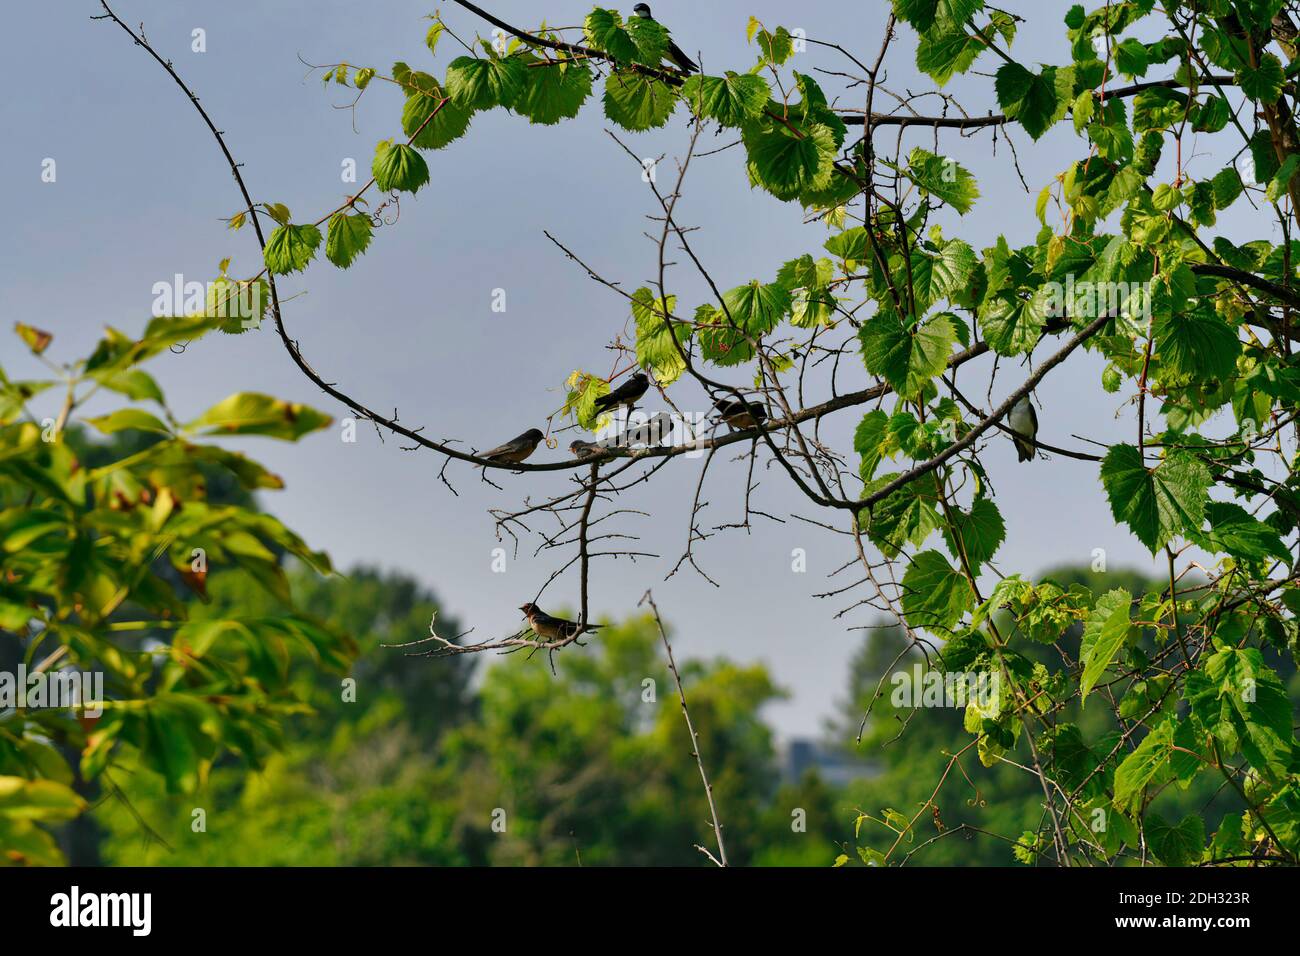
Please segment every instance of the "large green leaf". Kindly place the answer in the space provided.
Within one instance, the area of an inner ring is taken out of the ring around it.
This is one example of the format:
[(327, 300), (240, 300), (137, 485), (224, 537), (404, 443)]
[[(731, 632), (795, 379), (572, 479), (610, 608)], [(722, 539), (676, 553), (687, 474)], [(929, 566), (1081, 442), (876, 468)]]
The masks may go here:
[(830, 182), (836, 153), (835, 139), (830, 128), (822, 123), (805, 124), (801, 128), (766, 118), (746, 125), (743, 138), (748, 155), (748, 165), (751, 181), (783, 200), (795, 199), (803, 191), (823, 188)]
[(369, 217), (363, 214), (349, 214), (340, 212), (333, 215), (329, 220), (326, 244), (326, 256), (329, 261), (340, 268), (347, 268), (369, 245), (372, 234), (372, 223)]
[(1147, 468), (1138, 449), (1126, 443), (1112, 446), (1101, 466), (1101, 476), (1115, 520), (1125, 522), (1137, 537), (1154, 553), (1179, 533), (1199, 531), (1204, 517), (1210, 478), (1208, 467), (1188, 453), (1175, 452), (1153, 469)]
[(667, 385), (677, 380), (685, 370), (686, 364), (674, 340), (683, 345), (689, 341), (691, 329), (689, 324), (676, 322), (671, 319), (676, 303), (675, 297), (669, 296), (666, 303), (656, 297), (649, 288), (640, 288), (632, 296), (631, 309), (636, 325), (636, 351), (638, 362), (643, 368), (653, 371), (656, 381), (661, 385)]
[(677, 96), (665, 83), (657, 78), (627, 70), (613, 72), (606, 79), (603, 100), (606, 114), (610, 120), (628, 130), (641, 131), (660, 127), (667, 123), (677, 103)]
[(447, 70), (446, 90), (456, 105), (473, 110), (487, 110), (497, 106), (512, 107), (524, 88), (526, 69), (520, 57), (478, 57), (462, 56), (452, 61)]
[(377, 186), (384, 191), (394, 190), (413, 193), (429, 182), (429, 171), (424, 159), (413, 147), (391, 141), (381, 141), (377, 146), (372, 171)]
[(700, 75), (691, 76), (684, 84), (682, 92), (694, 111), (727, 127), (740, 127), (747, 121), (761, 116), (770, 99), (770, 89), (764, 77), (750, 74), (740, 75), (729, 71), (725, 76), (720, 77)]
[(1229, 754), (1239, 749), (1256, 769), (1271, 778), (1280, 778), (1292, 764), (1294, 739), (1292, 703), (1276, 671), (1267, 666), (1259, 649), (1222, 646), (1200, 668), (1188, 674), (1185, 693), (1194, 714), (1214, 735)]
[(945, 368), (956, 334), (952, 324), (945, 315), (937, 315), (913, 328), (909, 328), (893, 310), (883, 310), (862, 326), (859, 335), (864, 361), (869, 371), (884, 378), (902, 398), (915, 397), (926, 384)]
[(278, 275), (304, 270), (313, 258), (322, 238), (320, 231), (316, 226), (309, 224), (300, 225), (286, 224), (277, 228), (271, 235), (267, 242), (264, 255), (265, 263), (270, 272)]
[(902, 604), (907, 623), (912, 627), (949, 632), (972, 605), (974, 595), (966, 578), (961, 571), (952, 567), (939, 551), (929, 550), (916, 555), (912, 560), (902, 582), (903, 591)]
[(950, 157), (942, 157), (918, 147), (908, 155), (907, 175), (924, 192), (934, 196), (951, 206), (961, 214), (969, 212), (979, 192), (975, 179), (969, 172)]
[(1019, 121), (1032, 138), (1037, 140), (1056, 122), (1063, 117), (1071, 100), (1073, 77), (1072, 70), (1045, 66), (1042, 73), (1034, 73), (1017, 63), (1006, 63), (997, 72), (995, 85), (998, 102), (1008, 117)]
[(591, 72), (586, 65), (572, 60), (549, 63), (539, 57), (526, 62), (525, 86), (515, 105), (515, 109), (535, 124), (552, 125), (576, 115), (592, 90)]

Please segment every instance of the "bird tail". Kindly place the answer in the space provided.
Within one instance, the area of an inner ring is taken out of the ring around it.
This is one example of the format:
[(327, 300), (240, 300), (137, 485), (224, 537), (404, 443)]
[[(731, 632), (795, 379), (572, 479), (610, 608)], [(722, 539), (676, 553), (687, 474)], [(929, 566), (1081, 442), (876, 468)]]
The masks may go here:
[(1034, 444), (1019, 436), (1013, 436), (1013, 441), (1018, 453), (1018, 461), (1023, 462), (1036, 458), (1037, 450)]

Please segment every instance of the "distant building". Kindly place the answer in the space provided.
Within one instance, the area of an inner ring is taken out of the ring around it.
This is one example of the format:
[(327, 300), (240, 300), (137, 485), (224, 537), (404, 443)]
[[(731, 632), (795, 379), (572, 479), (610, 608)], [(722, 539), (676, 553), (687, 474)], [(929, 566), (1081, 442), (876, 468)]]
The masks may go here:
[(839, 750), (830, 748), (811, 738), (792, 738), (781, 743), (778, 748), (778, 759), (783, 782), (798, 782), (810, 770), (814, 770), (822, 780), (829, 784), (840, 786), (856, 780), (872, 778), (880, 773), (880, 763)]

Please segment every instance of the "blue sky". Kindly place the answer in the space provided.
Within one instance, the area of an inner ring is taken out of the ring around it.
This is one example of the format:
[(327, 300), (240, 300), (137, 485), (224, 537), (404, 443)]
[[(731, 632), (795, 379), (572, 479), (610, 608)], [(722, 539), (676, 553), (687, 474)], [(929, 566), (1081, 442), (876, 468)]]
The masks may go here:
[[(597, 95), (574, 122), (543, 129), (499, 110), (476, 116), (467, 137), (428, 157), (433, 183), (402, 202), (398, 222), (378, 230), (370, 250), (346, 273), (323, 262), (281, 283), (287, 326), (321, 376), (378, 410), (397, 409), (402, 421), (483, 448), (537, 425), (563, 402), (562, 382), (574, 368), (610, 372), (609, 340), (629, 323), (625, 303), (572, 264), (542, 235), (546, 228), (604, 275), (634, 289), (654, 276), (657, 248), (643, 235), (655, 206), (636, 166), (607, 135)], [(86, 355), (107, 323), (136, 334), (149, 318), (153, 285), (178, 273), (204, 281), (228, 255), (235, 275), (256, 272), (259, 254), (251, 232), (229, 233), (221, 220), (241, 208), (238, 194), (211, 135), (168, 77), (86, 0), (15, 7), (3, 42), (7, 72), (28, 80), (0, 106), (7, 134), (0, 170), (8, 190), (10, 227), (0, 232), (4, 321), (25, 321), (55, 333), (54, 358)], [(352, 157), (365, 174), (376, 141), (399, 133), (400, 97), (392, 85), (375, 83), (352, 112), (348, 90), (322, 85), (299, 60), (372, 65), (384, 73), (395, 59), (440, 74), (459, 49), (446, 37), (433, 66), (423, 40), (432, 4), (401, 2), (118, 2), (114, 8), (172, 60), (224, 131), (257, 201), (286, 203), (298, 221), (315, 219), (346, 197), (340, 164)], [(620, 502), (650, 513), (622, 526), (661, 559), (599, 563), (593, 572), (592, 611), (615, 617), (630, 614), (648, 586), (674, 629), (677, 653), (763, 661), (792, 696), (768, 712), (781, 734), (815, 733), (845, 687), (847, 661), (872, 618), (862, 613), (834, 618), (845, 602), (814, 597), (840, 583), (825, 577), (849, 557), (841, 539), (798, 520), (722, 533), (697, 546), (697, 558), (722, 589), (686, 572), (663, 580), (683, 550), (700, 462), (681, 459)], [(439, 483), (440, 457), (407, 452), (365, 425), (349, 445), (332, 429), (291, 447), (253, 439), (237, 444), (284, 476), (288, 490), (265, 497), (266, 505), (344, 568), (360, 562), (407, 571), (430, 585), (479, 638), (517, 629), (519, 612), (557, 564), (526, 545), (501, 574), (490, 570), (496, 542), (488, 510), (564, 488), (563, 475), (504, 476), (501, 494), (462, 465), (448, 470), (459, 498)], [(983, 456), (1009, 528), (997, 565), (1005, 572), (1092, 561), (1093, 548), (1105, 548), (1111, 568), (1161, 569), (1126, 530), (1114, 526), (1093, 464), (1062, 458), (1019, 465), (1010, 442), (994, 439)], [(738, 148), (693, 164), (678, 214), (697, 229), (691, 240), (724, 288), (773, 275), (784, 261), (820, 247), (828, 231), (802, 222), (801, 210), (749, 189)], [(748, 15), (849, 45), (862, 60), (875, 56), (885, 4), (658, 1), (655, 14), (712, 71), (749, 68), (755, 55), (744, 39)], [(965, 219), (945, 213), (943, 226), (981, 249), (1002, 233), (1015, 246), (1033, 241), (1035, 196), (1081, 149), (1066, 126), (1034, 145), (1018, 128), (1011, 130), (1029, 193), (1020, 184), (1005, 137), (945, 135), (939, 148), (975, 173), (983, 195)], [(298, 373), (270, 329), (237, 337), (213, 336), (151, 365), (182, 420), (236, 391), (263, 391), (345, 414)], [(1133, 439), (1136, 421), (1123, 398), (1099, 390), (1100, 362), (1085, 354), (1053, 373), (1039, 389), (1043, 440), (1081, 449), (1075, 434), (1104, 442)], [(1026, 61), (1066, 62), (1062, 3), (1012, 5), (1028, 19), (1015, 48)], [(705, 526), (739, 520), (745, 465), (718, 461), (710, 471)], [(589, 3), (490, 0), (486, 7), (520, 26), (581, 23)], [(778, 471), (759, 468), (755, 508), (825, 519)], [(681, 155), (690, 135), (681, 111), (665, 129), (623, 137), (639, 156)], [(913, 36), (905, 27), (890, 56), (886, 84), (896, 92), (933, 88), (911, 65)], [(996, 109), (990, 78), (972, 74), (948, 87), (972, 115)], [(683, 264), (670, 273), (671, 289), (691, 308), (709, 298), (703, 282)], [(812, 46), (794, 64), (801, 71), (854, 69), (837, 52)], [(987, 357), (962, 369), (968, 395), (984, 397), (994, 363)], [(487, 27), (453, 4), (442, 5), (446, 21), (466, 40)], [(995, 401), (1029, 374), (1019, 363), (1002, 362), (991, 389)], [(824, 424), (824, 438), (851, 453), (851, 412)], [(699, 385), (683, 380), (670, 393), (684, 410), (708, 407)], [(576, 575), (552, 585), (545, 607), (577, 604)], [(40, 374), (7, 336), (3, 362), (18, 377)], [(862, 388), (868, 375), (857, 366), (842, 372), (841, 388)], [(57, 160), (57, 183), (40, 182), (43, 159)], [(806, 549), (807, 573), (791, 572), (793, 548)], [(190, 52), (194, 28), (206, 30), (207, 53)], [(493, 289), (506, 290), (506, 312), (491, 311)], [(702, 149), (730, 142), (708, 132)], [(818, 75), (832, 95), (843, 81)], [(905, 141), (935, 147), (930, 133)]]

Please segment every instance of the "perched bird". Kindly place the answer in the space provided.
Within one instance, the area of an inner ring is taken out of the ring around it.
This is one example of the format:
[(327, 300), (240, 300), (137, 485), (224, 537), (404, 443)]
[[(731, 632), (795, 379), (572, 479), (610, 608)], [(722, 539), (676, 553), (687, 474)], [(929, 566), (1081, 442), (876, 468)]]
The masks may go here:
[[(667, 52), (669, 57), (683, 73), (689, 73), (699, 72), (699, 68), (670, 38)], [(638, 3), (633, 9), (634, 14), (645, 19), (654, 21), (649, 5), (643, 3)]]
[(625, 406), (630, 409), (645, 394), (649, 387), (650, 380), (644, 373), (638, 372), (617, 388), (605, 395), (595, 400), (594, 407), (597, 412), (601, 413), (613, 411), (620, 407)]
[(715, 401), (714, 406), (724, 421), (734, 429), (747, 429), (756, 427), (764, 422), (767, 417), (767, 412), (761, 404), (744, 401), (722, 398)]
[(1015, 404), (1008, 415), (1008, 426), (1015, 434), (1012, 438), (1018, 453), (1018, 460), (1022, 462), (1036, 458), (1037, 450), (1033, 442), (1039, 427), (1035, 409), (1027, 394)]
[(535, 450), (545, 437), (542, 431), (533, 428), (506, 443), (481, 454), (480, 457), (497, 462), (518, 464), (528, 458)]
[(602, 626), (589, 624), (584, 627), (577, 622), (551, 616), (543, 612), (534, 603), (527, 603), (519, 608), (525, 615), (533, 631), (542, 639), (553, 641), (574, 638), (584, 631), (598, 630)]
[(578, 440), (576, 440), (570, 443), (569, 450), (577, 459), (584, 459), (596, 457), (605, 453), (605, 447), (597, 443)]

